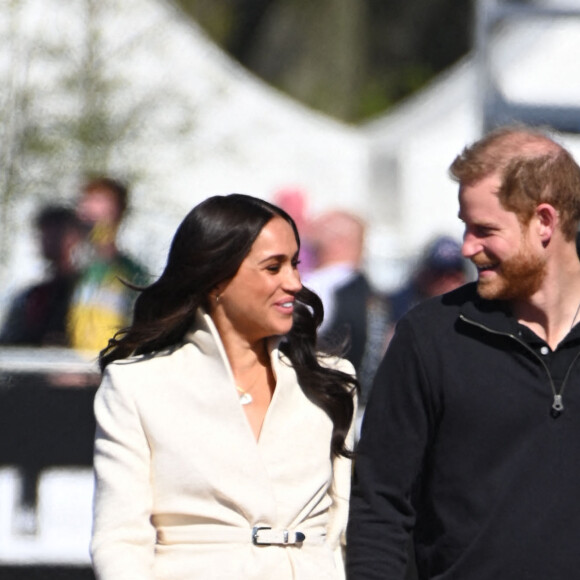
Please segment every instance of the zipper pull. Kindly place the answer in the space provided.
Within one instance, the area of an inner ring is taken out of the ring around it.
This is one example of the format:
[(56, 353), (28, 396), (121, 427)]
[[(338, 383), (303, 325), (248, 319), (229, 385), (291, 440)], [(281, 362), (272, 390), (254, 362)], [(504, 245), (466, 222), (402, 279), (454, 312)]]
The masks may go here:
[(554, 400), (551, 409), (551, 413), (552, 417), (556, 418), (560, 416), (560, 415), (564, 409), (564, 406), (562, 400), (562, 395), (560, 394), (555, 394), (554, 396)]

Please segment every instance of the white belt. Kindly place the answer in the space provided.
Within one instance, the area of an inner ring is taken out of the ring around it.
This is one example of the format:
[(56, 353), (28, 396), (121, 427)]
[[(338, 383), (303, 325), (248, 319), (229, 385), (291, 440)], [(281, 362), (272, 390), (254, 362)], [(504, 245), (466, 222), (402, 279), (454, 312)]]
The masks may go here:
[(327, 535), (324, 529), (320, 527), (301, 529), (303, 530), (272, 528), (268, 526), (258, 525), (251, 528), (240, 528), (232, 526), (204, 524), (197, 525), (174, 526), (160, 527), (157, 533), (157, 543), (162, 545), (177, 543), (251, 543), (257, 546), (275, 545), (280, 546), (299, 546), (303, 544), (323, 544)]
[(255, 526), (252, 530), (252, 543), (255, 545), (289, 545), (302, 544), (305, 540), (306, 536), (303, 532), (284, 529), (282, 530), (264, 526)]

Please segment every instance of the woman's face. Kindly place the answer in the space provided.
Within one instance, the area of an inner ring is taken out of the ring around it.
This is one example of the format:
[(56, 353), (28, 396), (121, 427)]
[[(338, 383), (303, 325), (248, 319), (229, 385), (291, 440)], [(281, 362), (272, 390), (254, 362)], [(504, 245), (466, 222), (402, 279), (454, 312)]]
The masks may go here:
[(293, 229), (285, 220), (277, 216), (270, 220), (261, 231), (234, 277), (218, 287), (212, 301), (212, 316), (223, 338), (225, 332), (236, 333), (252, 343), (269, 336), (285, 334), (291, 330), (295, 295), (302, 286), (297, 268), (298, 262), (298, 247)]

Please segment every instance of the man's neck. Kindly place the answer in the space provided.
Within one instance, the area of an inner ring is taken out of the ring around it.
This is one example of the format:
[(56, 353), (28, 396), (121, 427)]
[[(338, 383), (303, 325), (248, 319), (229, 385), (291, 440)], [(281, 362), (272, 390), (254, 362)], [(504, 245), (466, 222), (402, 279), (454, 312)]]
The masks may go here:
[(104, 261), (109, 261), (116, 257), (119, 252), (117, 247), (115, 243), (106, 244), (95, 246), (95, 250), (96, 256), (100, 259)]
[(541, 290), (528, 300), (518, 300), (511, 303), (512, 311), (519, 322), (529, 328), (542, 339), (554, 350), (570, 331), (576, 323), (580, 322), (580, 269), (571, 276), (560, 276), (558, 280), (551, 279), (551, 283), (547, 283)]

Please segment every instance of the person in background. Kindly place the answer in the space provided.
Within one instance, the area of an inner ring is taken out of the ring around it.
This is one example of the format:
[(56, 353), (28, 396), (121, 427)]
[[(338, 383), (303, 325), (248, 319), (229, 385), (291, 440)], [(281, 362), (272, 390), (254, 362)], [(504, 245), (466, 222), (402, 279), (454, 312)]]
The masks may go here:
[(130, 323), (132, 308), (136, 293), (130, 286), (141, 286), (149, 281), (145, 268), (131, 257), (120, 251), (117, 244), (117, 235), (128, 207), (128, 190), (123, 183), (108, 177), (99, 177), (86, 182), (77, 203), (77, 214), (87, 229), (90, 249), (88, 258), (89, 262), (83, 271), (72, 298), (69, 316), (69, 329), (72, 347), (80, 350), (97, 351), (105, 347), (109, 338), (117, 331)]
[(72, 294), (78, 278), (78, 250), (83, 237), (82, 224), (72, 209), (66, 206), (54, 204), (48, 204), (40, 209), (34, 220), (40, 252), (46, 265), (47, 279), (26, 289), (15, 297), (8, 311), (0, 336), (0, 344), (7, 345), (36, 346), (70, 346), (70, 338), (67, 332), (67, 315)]
[(546, 134), (524, 126), (498, 128), (461, 152), (449, 169), (459, 184), (459, 216), (464, 224), (462, 252), (477, 268), (478, 280), (417, 306), (399, 321), (368, 400), (357, 454), (348, 533), (348, 570), (350, 580), (402, 580), (407, 562), (406, 541), (412, 530), (419, 579), (569, 580), (579, 575), (580, 503), (576, 501), (580, 471), (580, 267), (575, 240), (580, 218), (580, 168), (568, 151)]
[(391, 295), (389, 299), (392, 320), (395, 324), (408, 310), (420, 302), (428, 298), (446, 293), (466, 283), (467, 279), (467, 262), (462, 255), (461, 246), (455, 239), (446, 235), (436, 237), (426, 245), (422, 253), (421, 258), (410, 279), (401, 289)]
[(319, 330), (321, 345), (330, 349), (343, 348), (345, 357), (354, 364), (361, 387), (361, 401), (363, 405), (375, 373), (385, 349), (389, 317), (384, 298), (372, 288), (362, 269), (365, 234), (365, 224), (359, 217), (350, 212), (341, 210), (331, 210), (312, 220), (308, 227), (308, 235), (316, 256), (316, 268), (304, 277), (304, 283), (321, 297), (325, 312), (325, 319)]
[[(72, 294), (78, 278), (78, 250), (83, 238), (83, 228), (73, 209), (60, 204), (47, 204), (40, 209), (34, 218), (34, 222), (40, 253), (46, 265), (46, 279), (27, 288), (15, 297), (10, 307), (0, 335), (0, 345), (30, 347), (70, 347), (70, 341), (67, 331), (67, 315)], [(38, 485), (41, 469), (41, 457), (28, 453), (18, 469), (20, 476), (20, 489), (17, 503), (14, 509), (12, 527), (17, 534), (34, 535), (38, 528)], [(52, 377), (43, 377), (44, 380), (50, 381)]]
[(307, 235), (308, 231), (308, 201), (306, 193), (300, 189), (296, 188), (284, 188), (277, 191), (273, 197), (273, 203), (288, 213), (294, 221), (301, 237), (301, 242), (299, 272), (303, 275), (313, 270), (315, 266), (315, 257), (313, 248)]
[(193, 578), (251, 580), (344, 579), (343, 546), (350, 486), (357, 384), (351, 363), (316, 351), (316, 329), (323, 316), (319, 298), (301, 285), (298, 267), (300, 240), (296, 226), (288, 213), (265, 201), (243, 194), (209, 197), (188, 214), (174, 235), (165, 269), (159, 279), (141, 291), (136, 301), (132, 325), (114, 338), (99, 356), (104, 375), (95, 400), (97, 426), (94, 461), (96, 477), (92, 547), (93, 564), (97, 577), (109, 580), (124, 578), (187, 580)]

